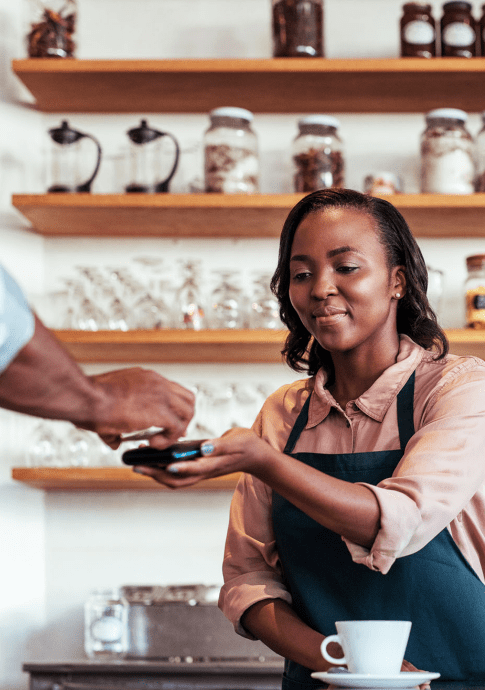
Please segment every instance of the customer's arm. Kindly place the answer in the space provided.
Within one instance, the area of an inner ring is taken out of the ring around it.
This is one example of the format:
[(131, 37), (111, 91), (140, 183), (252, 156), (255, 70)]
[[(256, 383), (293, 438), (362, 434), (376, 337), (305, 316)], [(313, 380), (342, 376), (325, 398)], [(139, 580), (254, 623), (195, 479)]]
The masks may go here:
[(33, 336), (19, 351), (0, 376), (0, 406), (12, 410), (46, 418), (68, 420), (81, 427), (97, 432), (107, 443), (118, 445), (120, 434), (153, 426), (163, 427), (166, 431), (152, 440), (152, 444), (161, 448), (173, 442), (183, 434), (193, 414), (194, 396), (190, 391), (150, 370), (134, 368), (87, 377), (52, 333), (35, 316), (35, 328)]

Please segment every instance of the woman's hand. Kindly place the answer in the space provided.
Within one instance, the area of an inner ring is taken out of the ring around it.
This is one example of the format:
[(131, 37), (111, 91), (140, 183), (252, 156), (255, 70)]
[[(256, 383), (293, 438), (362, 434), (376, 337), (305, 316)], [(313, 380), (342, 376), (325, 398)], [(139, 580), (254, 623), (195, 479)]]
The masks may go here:
[[(402, 664), (401, 671), (402, 672), (424, 672), (421, 670), (416, 668), (413, 664), (409, 662), (404, 659)], [(417, 686), (422, 690), (430, 690), (430, 684), (431, 683), (427, 682)]]
[(164, 469), (152, 467), (138, 466), (134, 468), (135, 472), (151, 477), (160, 483), (175, 489), (192, 485), (202, 480), (221, 476), (237, 472), (246, 472), (257, 473), (257, 469), (263, 465), (269, 458), (277, 452), (251, 430), (242, 428), (233, 428), (226, 432), (222, 437), (205, 441), (201, 448), (203, 456), (195, 460), (173, 463)]

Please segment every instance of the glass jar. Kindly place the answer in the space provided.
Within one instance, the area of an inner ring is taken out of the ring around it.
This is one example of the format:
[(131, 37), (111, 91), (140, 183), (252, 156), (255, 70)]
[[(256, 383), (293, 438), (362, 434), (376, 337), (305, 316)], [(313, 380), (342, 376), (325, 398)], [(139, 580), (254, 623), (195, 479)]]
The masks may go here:
[(467, 271), (467, 278), (465, 282), (466, 302), (466, 326), (477, 329), (485, 329), (485, 254), (480, 254), (466, 257)]
[(383, 171), (373, 174), (367, 175), (364, 179), (364, 193), (371, 195), (396, 194), (402, 193), (403, 189), (403, 185), (400, 177), (392, 172)]
[(339, 122), (335, 117), (324, 115), (312, 115), (301, 119), (298, 123), (299, 133), (293, 143), (292, 152), (294, 167), (294, 192), (311, 192), (321, 189), (333, 187), (337, 188), (345, 186), (344, 180), (345, 172), (343, 143), (338, 133)]
[(429, 112), (426, 116), (426, 122), (427, 126), (421, 138), (421, 193), (457, 194), (470, 194), (475, 191), (476, 175), (475, 147), (473, 138), (466, 127), (467, 115), (464, 111), (456, 109), (438, 109)]
[(30, 24), (27, 36), (27, 53), (29, 58), (73, 58), (75, 54), (75, 45), (74, 38), (76, 26), (77, 8), (77, 0), (29, 0), (29, 7)]
[(430, 4), (417, 2), (403, 4), (403, 13), (400, 23), (401, 57), (421, 57), (428, 58), (436, 56), (436, 34), (435, 21), (432, 15), (432, 8)]
[(477, 40), (475, 22), (472, 12), (472, 6), (470, 2), (460, 1), (444, 2), (443, 9), (443, 15), (441, 19), (441, 56), (446, 57), (475, 57), (477, 52), (476, 47)]
[(121, 659), (125, 657), (128, 651), (128, 602), (118, 588), (94, 590), (85, 604), (85, 640), (84, 644), (86, 655), (92, 659)]
[(482, 8), (482, 15), (478, 23), (477, 28), (477, 33), (479, 34), (478, 38), (477, 47), (481, 56), (485, 57), (485, 3)]
[(323, 0), (272, 0), (273, 57), (324, 57), (324, 50), (323, 32), (324, 16)]
[(485, 111), (481, 113), (482, 123), (482, 127), (477, 136), (476, 142), (477, 160), (477, 182), (476, 187), (479, 192), (485, 192)]
[(257, 137), (250, 125), (253, 119), (253, 114), (249, 111), (241, 108), (223, 107), (210, 112), (210, 126), (204, 136), (205, 192), (226, 193), (255, 193), (259, 191), (259, 162)]

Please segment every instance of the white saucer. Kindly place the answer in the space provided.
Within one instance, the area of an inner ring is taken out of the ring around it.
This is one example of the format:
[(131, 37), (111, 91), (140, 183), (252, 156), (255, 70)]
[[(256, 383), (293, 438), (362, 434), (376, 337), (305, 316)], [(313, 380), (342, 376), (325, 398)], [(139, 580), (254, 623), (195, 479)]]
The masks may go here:
[(313, 672), (312, 677), (334, 686), (350, 688), (360, 688), (373, 689), (410, 688), (440, 677), (440, 673), (424, 672), (402, 672), (394, 676), (371, 675), (363, 674), (340, 673)]

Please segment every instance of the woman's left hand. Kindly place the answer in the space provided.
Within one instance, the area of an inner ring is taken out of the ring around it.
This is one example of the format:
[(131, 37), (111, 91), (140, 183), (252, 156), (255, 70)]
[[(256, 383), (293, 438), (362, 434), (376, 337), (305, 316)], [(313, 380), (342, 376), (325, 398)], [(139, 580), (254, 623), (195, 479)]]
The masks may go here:
[(138, 466), (134, 467), (135, 472), (151, 477), (158, 482), (175, 489), (192, 485), (202, 480), (221, 476), (237, 472), (251, 472), (257, 469), (274, 450), (251, 430), (242, 428), (233, 428), (226, 432), (221, 438), (203, 441), (202, 449), (202, 457), (195, 460), (173, 463), (164, 469), (152, 467)]
[[(404, 659), (402, 664), (401, 671), (402, 672), (423, 672), (422, 670), (418, 669), (410, 662)], [(431, 683), (427, 682), (418, 686), (420, 690), (430, 690), (430, 684)]]

